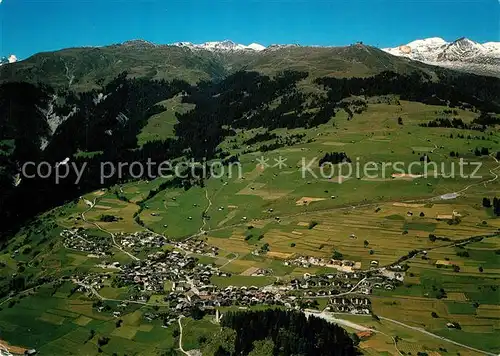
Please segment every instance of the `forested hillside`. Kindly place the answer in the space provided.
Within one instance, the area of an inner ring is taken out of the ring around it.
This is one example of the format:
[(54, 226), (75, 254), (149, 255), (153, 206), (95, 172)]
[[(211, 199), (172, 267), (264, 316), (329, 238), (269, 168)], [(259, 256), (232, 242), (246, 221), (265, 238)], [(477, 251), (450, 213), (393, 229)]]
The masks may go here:
[(308, 318), (302, 313), (294, 311), (276, 310), (271, 309), (262, 311), (232, 312), (225, 314), (220, 325), (224, 328), (229, 328), (235, 331), (235, 335), (225, 332), (230, 336), (225, 343), (221, 343), (216, 336), (207, 346), (207, 354), (224, 355), (284, 355), (296, 355), (313, 356), (317, 355), (328, 356), (349, 356), (357, 354), (354, 343), (345, 330), (338, 326), (313, 316)]
[[(38, 212), (68, 200), (75, 199), (84, 192), (101, 187), (100, 174), (100, 162), (145, 162), (149, 159), (155, 162), (181, 157), (200, 159), (227, 158), (231, 153), (222, 151), (218, 146), (225, 138), (234, 134), (234, 130), (262, 127), (267, 129), (304, 127), (311, 128), (330, 121), (339, 109), (352, 113), (364, 108), (354, 108), (357, 102), (347, 103), (344, 99), (358, 96), (367, 97), (392, 94), (406, 100), (467, 108), (479, 112), (500, 112), (499, 102), (495, 94), (500, 92), (500, 82), (497, 78), (468, 75), (442, 75), (438, 82), (425, 72), (420, 71), (407, 74), (384, 72), (371, 77), (341, 79), (329, 77), (316, 78), (311, 83), (317, 90), (307, 92), (301, 89), (300, 84), (311, 80), (309, 73), (290, 70), (284, 70), (273, 76), (247, 71), (238, 71), (222, 80), (202, 81), (195, 85), (176, 79), (171, 81), (131, 78), (124, 72), (100, 88), (80, 93), (24, 83), (5, 83), (0, 86), (0, 132), (2, 193), (0, 203), (0, 211), (8, 223), (2, 225), (1, 231), (5, 232)], [(175, 136), (138, 145), (137, 136), (152, 115), (165, 109), (156, 103), (181, 94), (183, 103), (193, 104), (195, 109), (176, 115)], [(22, 179), (19, 185), (12, 183), (26, 161), (47, 161), (53, 166), (67, 158), (79, 166), (85, 162), (87, 168), (77, 185), (74, 171), (57, 185), (54, 179)], [(115, 176), (106, 181), (106, 185), (131, 179), (125, 175), (119, 178)], [(60, 122), (52, 134), (48, 123), (53, 123), (55, 117)], [(181, 182), (187, 188), (197, 183), (188, 178)]]

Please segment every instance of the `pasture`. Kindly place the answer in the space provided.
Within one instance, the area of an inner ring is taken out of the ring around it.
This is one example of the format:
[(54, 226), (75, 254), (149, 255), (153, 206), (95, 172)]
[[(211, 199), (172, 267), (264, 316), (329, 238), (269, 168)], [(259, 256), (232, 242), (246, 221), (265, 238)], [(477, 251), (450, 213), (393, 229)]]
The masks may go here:
[[(2, 330), (2, 337), (8, 340), (12, 344), (37, 349), (41, 354), (56, 355), (110, 355), (114, 353), (141, 354), (155, 355), (175, 348), (175, 340), (172, 334), (173, 328), (165, 329), (157, 322), (149, 322), (143, 318), (144, 308), (138, 309), (132, 306), (120, 317), (123, 321), (119, 327), (115, 324), (118, 319), (105, 312), (98, 313), (92, 306), (93, 301), (80, 293), (68, 294), (68, 290), (73, 287), (69, 282), (58, 287), (47, 285), (35, 292), (21, 299), (11, 307), (4, 306), (0, 313), (0, 323)], [(109, 343), (101, 348), (100, 353), (97, 342), (100, 337), (109, 337)]]
[(184, 113), (192, 109), (193, 105), (181, 102), (181, 96), (177, 96), (156, 104), (165, 108), (165, 111), (154, 115), (148, 119), (147, 125), (142, 129), (137, 138), (140, 146), (146, 142), (175, 137), (175, 133), (174, 126), (177, 122), (176, 113)]
[[(379, 355), (383, 354), (392, 355), (400, 355), (397, 350), (408, 354), (416, 355), (420, 352), (431, 355), (444, 354), (458, 354), (456, 353), (478, 356), (482, 354), (466, 350), (458, 346), (426, 335), (404, 327), (387, 320), (382, 320), (376, 321), (370, 316), (359, 315), (339, 314), (337, 317), (378, 331), (367, 337), (362, 337), (360, 347), (366, 355)], [(352, 332), (360, 332), (348, 327), (346, 328)], [(397, 349), (396, 349), (394, 342), (397, 337)]]
[[(500, 237), (492, 237), (460, 248), (452, 247), (439, 248), (428, 252), (428, 261), (418, 258), (410, 260), (404, 285), (391, 292), (374, 290), (376, 297), (372, 297), (373, 309), (376, 314), (397, 320), (413, 326), (422, 327), (436, 334), (482, 349), (497, 353), (500, 351), (500, 344), (497, 337), (500, 326), (498, 279), (500, 279), (499, 258), (495, 251), (500, 247)], [(438, 268), (435, 263), (439, 260), (448, 261), (460, 267), (460, 271), (456, 272), (450, 268)], [(445, 324), (459, 322), (461, 330), (450, 329)], [(468, 257), (462, 255), (466, 250)], [(439, 290), (445, 291), (444, 296)]]

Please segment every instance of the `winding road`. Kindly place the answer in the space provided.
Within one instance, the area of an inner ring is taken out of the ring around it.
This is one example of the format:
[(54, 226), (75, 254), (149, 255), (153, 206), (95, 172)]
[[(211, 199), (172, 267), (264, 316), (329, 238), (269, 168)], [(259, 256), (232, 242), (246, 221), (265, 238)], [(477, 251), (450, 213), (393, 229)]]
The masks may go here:
[(457, 342), (438, 335), (432, 333), (424, 329), (418, 327), (414, 327), (395, 320), (388, 318), (380, 316), (379, 317), (380, 319), (388, 321), (394, 323), (398, 325), (427, 335), (440, 340), (448, 342), (460, 347), (473, 351), (487, 355), (492, 356), (497, 356), (496, 354), (489, 352), (477, 349), (467, 345), (463, 344)]
[(182, 353), (186, 355), (191, 355), (183, 349), (182, 342), (183, 329), (181, 321), (184, 316), (182, 315), (180, 315), (178, 319), (179, 331), (179, 349)]
[(204, 228), (206, 224), (206, 215), (208, 212), (212, 204), (212, 202), (208, 195), (208, 189), (205, 189), (205, 195), (208, 202), (208, 204), (206, 208), (203, 213), (203, 219), (202, 217), (203, 222), (202, 225), (199, 230), (201, 234), (202, 233), (204, 232)]
[[(335, 315), (363, 316), (367, 315), (361, 315), (344, 313), (340, 313), (330, 314), (323, 312), (318, 313), (310, 312), (305, 312), (306, 316), (312, 315), (337, 324), (349, 327), (355, 329), (359, 331), (370, 331), (382, 334), (392, 338), (394, 342), (395, 341), (393, 337), (378, 330), (366, 327), (358, 324), (351, 321), (335, 317)], [(432, 333), (424, 329), (418, 327), (414, 327), (392, 319), (380, 316), (377, 316), (381, 319), (390, 322), (394, 323), (402, 327), (410, 329), (427, 335), (434, 338), (438, 339), (442, 341), (448, 342), (460, 347), (479, 353), (490, 356), (497, 356), (496, 354), (474, 348), (446, 338)], [(401, 354), (399, 350), (397, 351)]]
[(391, 339), (394, 344), (395, 348), (400, 355), (403, 355), (397, 346), (397, 342), (396, 338), (379, 330), (366, 327), (362, 325), (357, 324), (348, 320), (337, 318), (332, 314), (327, 314), (324, 312), (318, 313), (305, 311), (304, 314), (308, 317), (312, 315), (318, 317), (327, 321), (333, 323), (354, 329), (360, 331), (368, 331), (380, 334), (385, 336)]
[(462, 193), (466, 191), (470, 188), (477, 185), (484, 184), (486, 187), (486, 184), (496, 181), (498, 178), (498, 174), (497, 174), (494, 172), (500, 168), (500, 163), (496, 157), (492, 154), (490, 154), (490, 157), (492, 157), (498, 165), (496, 168), (488, 170), (490, 171), (490, 172), (493, 176), (493, 178), (486, 181), (479, 182), (477, 183), (471, 184), (465, 187), (461, 190), (457, 192), (455, 193), (459, 195)]

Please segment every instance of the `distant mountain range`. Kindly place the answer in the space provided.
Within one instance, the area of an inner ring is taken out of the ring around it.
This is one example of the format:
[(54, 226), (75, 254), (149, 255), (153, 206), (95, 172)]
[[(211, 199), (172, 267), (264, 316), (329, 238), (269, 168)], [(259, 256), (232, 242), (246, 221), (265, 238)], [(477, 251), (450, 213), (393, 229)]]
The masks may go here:
[(500, 43), (494, 42), (480, 44), (465, 38), (449, 43), (439, 37), (415, 41), (399, 47), (381, 49), (359, 43), (342, 47), (303, 46), (297, 45), (273, 45), (266, 47), (256, 43), (245, 45), (226, 40), (219, 42), (208, 42), (201, 44), (195, 44), (188, 42), (179, 42), (167, 45), (160, 45), (142, 40), (133, 40), (118, 44), (102, 47), (90, 47), (70, 48), (52, 52), (38, 53), (25, 60), (18, 61), (15, 55), (0, 60), (0, 82), (15, 81), (42, 82), (56, 87), (71, 88), (77, 90), (97, 89), (104, 83), (125, 71), (132, 77), (144, 77), (154, 79), (181, 79), (193, 83), (201, 80), (220, 79), (238, 70), (251, 70), (270, 75), (286, 69), (291, 69), (309, 72), (311, 77), (328, 76), (338, 77), (369, 76), (388, 70), (400, 73), (406, 73), (416, 70), (425, 72), (435, 77), (437, 73), (443, 71), (442, 67), (473, 73), (500, 77)]
[(213, 52), (258, 52), (266, 50), (270, 50), (289, 47), (300, 47), (300, 45), (282, 45), (274, 44), (267, 47), (257, 43), (252, 43), (248, 45), (240, 44), (234, 42), (230, 40), (205, 42), (200, 44), (195, 44), (191, 42), (177, 42), (166, 45), (155, 44), (151, 42), (139, 39), (135, 40), (127, 41), (121, 45), (127, 46), (144, 47), (142, 48), (151, 47), (155, 47), (172, 46), (181, 47), (193, 50), (205, 50)]
[[(393, 48), (383, 48), (382, 50), (393, 55), (407, 58), (429, 64), (465, 71), (497, 76), (500, 76), (500, 42), (489, 42), (481, 44), (466, 38), (461, 38), (449, 43), (443, 39), (438, 37), (419, 40), (416, 40), (404, 45)], [(301, 47), (298, 45), (272, 45), (268, 47), (255, 43), (248, 45), (238, 44), (228, 40), (220, 42), (208, 42), (201, 44), (195, 44), (188, 42), (181, 42), (175, 43), (172, 45), (189, 48), (195, 50), (206, 50), (216, 52), (238, 52), (245, 51), (256, 52), (269, 51), (289, 47)], [(312, 46), (313, 49), (319, 46)]]
[(235, 43), (229, 40), (226, 40), (221, 42), (206, 42), (202, 44), (194, 44), (190, 42), (182, 42), (174, 43), (173, 45), (195, 49), (201, 49), (215, 51), (240, 51), (244, 50), (255, 51), (261, 51), (266, 49), (266, 47), (262, 45), (255, 43), (248, 45), (249, 46)]
[[(382, 50), (393, 55), (407, 58), (425, 63), (464, 71), (496, 76), (500, 76), (500, 42), (489, 42), (481, 44), (466, 38), (461, 38), (452, 42), (446, 42), (443, 38), (436, 37), (420, 40), (416, 40), (404, 45), (393, 48), (383, 48)], [(243, 51), (255, 51), (257, 52), (274, 50), (286, 47), (300, 47), (300, 45), (272, 45), (268, 47), (254, 43), (247, 45), (238, 44), (228, 40), (220, 42), (208, 42), (201, 44), (195, 44), (188, 42), (181, 42), (175, 43), (172, 45), (186, 47), (195, 50), (224, 51), (234, 52)], [(315, 48), (320, 46), (312, 46)]]
[(452, 42), (447, 42), (441, 38), (437, 37), (418, 40), (416, 40), (405, 45), (393, 48), (384, 48), (383, 50), (393, 55), (404, 57), (430, 64), (466, 71), (499, 76), (500, 74), (500, 42), (489, 42), (481, 44), (466, 38), (461, 38)]
[(436, 73), (442, 69), (404, 58), (391, 55), (375, 47), (359, 44), (342, 47), (309, 47), (294, 45), (275, 45), (264, 48), (256, 44), (246, 46), (227, 41), (201, 44), (179, 43), (167, 45), (159, 45), (141, 40), (134, 40), (119, 44), (101, 47), (90, 47), (70, 48), (52, 52), (39, 53), (17, 63), (2, 65), (0, 69), (0, 82), (11, 81), (22, 81), (47, 84), (57, 88), (81, 91), (98, 89), (124, 71), (131, 77), (138, 77), (152, 79), (181, 79), (193, 84), (201, 80), (219, 80), (239, 70), (255, 71), (267, 75), (273, 75), (286, 69), (308, 72), (311, 78), (326, 76), (337, 77), (362, 77), (371, 76), (384, 71), (393, 71), (399, 73), (422, 71), (436, 77)]
[[(449, 43), (443, 39), (438, 37), (419, 40), (416, 40), (404, 45), (393, 48), (383, 48), (382, 50), (393, 55), (407, 58), (429, 64), (475, 73), (498, 76), (500, 75), (500, 42), (489, 42), (481, 44), (466, 38), (461, 38)], [(249, 45), (238, 44), (228, 40), (220, 42), (208, 42), (201, 44), (195, 44), (188, 42), (182, 42), (174, 43), (173, 45), (189, 48), (195, 50), (201, 50), (229, 52), (248, 51), (253, 51), (257, 52), (274, 50), (286, 47), (300, 47), (300, 45), (272, 45), (268, 47), (259, 44), (253, 43)]]

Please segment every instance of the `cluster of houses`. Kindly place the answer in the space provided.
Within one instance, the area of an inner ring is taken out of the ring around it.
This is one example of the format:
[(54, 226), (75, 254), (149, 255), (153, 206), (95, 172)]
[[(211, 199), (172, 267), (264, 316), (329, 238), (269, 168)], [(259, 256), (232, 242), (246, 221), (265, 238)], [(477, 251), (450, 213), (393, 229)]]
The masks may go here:
[(197, 264), (195, 258), (191, 257), (187, 257), (179, 251), (173, 251), (159, 252), (148, 255), (148, 259), (140, 261), (136, 261), (123, 267), (117, 276), (125, 285), (138, 284), (143, 291), (154, 293), (163, 292), (165, 288), (165, 283), (171, 281), (176, 282), (183, 281), (193, 286), (197, 286), (210, 284), (210, 278), (215, 274), (219, 272), (216, 268), (209, 265)]
[(369, 282), (365, 280), (360, 283), (361, 279), (365, 278), (365, 274), (360, 272), (356, 273), (340, 273), (332, 273), (324, 275), (311, 275), (307, 273), (304, 274), (303, 278), (291, 280), (290, 285), (293, 290), (299, 290), (304, 291), (303, 295), (308, 297), (319, 296), (325, 296), (334, 295), (347, 292), (356, 287), (360, 294), (371, 294), (371, 288)]
[[(301, 309), (313, 304), (314, 298), (328, 297), (327, 311), (360, 314), (371, 314), (371, 302), (364, 294), (368, 294), (378, 285), (394, 285), (394, 281), (380, 275), (374, 277), (359, 273), (355, 275), (346, 273), (332, 274), (315, 276), (306, 274), (301, 279), (293, 279), (288, 283), (272, 285), (263, 287), (251, 286), (230, 286), (223, 288), (211, 284), (209, 279), (203, 277), (216, 272), (209, 266), (205, 266), (194, 263), (194, 259), (188, 258), (185, 265), (177, 269), (181, 278), (175, 279), (174, 275), (168, 275), (169, 279), (174, 279), (169, 292), (163, 290), (163, 284), (155, 284), (146, 274), (154, 275), (158, 273), (163, 276), (166, 272), (162, 262), (139, 264), (124, 267), (121, 276), (126, 276), (128, 283), (133, 283), (141, 286), (143, 294), (129, 296), (131, 301), (148, 302), (152, 285), (158, 287), (155, 293), (164, 295), (163, 302), (171, 308), (172, 317), (164, 322), (168, 325), (175, 320), (176, 315), (188, 315), (194, 307), (213, 313), (216, 308), (227, 306), (236, 306), (244, 308), (257, 305), (282, 306), (293, 309)], [(79, 281), (81, 291), (97, 291), (103, 287), (106, 279), (110, 278), (111, 274), (94, 274), (85, 276)], [(121, 314), (120, 310), (114, 310), (113, 315), (118, 318)], [(127, 302), (123, 302), (118, 308), (127, 306)], [(167, 255), (167, 259), (175, 257)], [(304, 289), (303, 294), (297, 292)], [(152, 315), (151, 320), (156, 317)]]
[(217, 256), (219, 253), (219, 248), (217, 247), (208, 245), (205, 241), (201, 240), (189, 239), (190, 240), (172, 242), (171, 244), (176, 247), (184, 251), (197, 254), (201, 254), (213, 257)]
[(290, 285), (293, 290), (302, 292), (304, 297), (323, 297), (354, 293), (362, 295), (368, 295), (372, 294), (373, 289), (380, 289), (393, 290), (403, 282), (402, 275), (398, 273), (395, 274), (382, 268), (381, 270), (372, 270), (368, 272), (355, 272), (351, 273), (341, 272), (318, 275), (304, 274), (303, 278), (290, 280)]
[(371, 302), (368, 298), (364, 297), (334, 297), (329, 300), (329, 304), (327, 308), (328, 311), (349, 313), (356, 314), (371, 314)]
[(116, 239), (122, 247), (130, 249), (147, 247), (148, 248), (160, 248), (164, 246), (168, 241), (164, 236), (160, 235), (147, 231), (143, 231), (130, 234), (121, 233), (116, 235)]
[[(368, 271), (360, 271), (353, 261), (342, 260), (325, 260), (312, 257), (301, 257), (284, 262), (292, 265), (305, 266), (340, 266), (327, 274), (315, 275), (306, 272), (302, 277), (289, 280), (280, 280), (273, 284), (262, 287), (252, 286), (233, 286), (221, 287), (212, 284), (212, 276), (231, 277), (230, 273), (221, 271), (218, 267), (199, 263), (191, 254), (218, 255), (218, 249), (198, 240), (172, 243), (177, 249), (152, 253), (142, 260), (134, 261), (126, 265), (121, 265), (116, 262), (108, 265), (118, 270), (114, 273), (89, 274), (74, 279), (80, 286), (81, 291), (96, 294), (105, 285), (128, 286), (131, 293), (128, 297), (129, 302), (147, 303), (152, 295), (162, 295), (164, 300), (156, 301), (169, 307), (175, 315), (187, 315), (194, 307), (211, 312), (218, 307), (229, 306), (249, 307), (255, 305), (279, 305), (289, 308), (302, 309), (322, 298), (329, 299), (327, 310), (360, 314), (367, 314), (371, 312), (370, 301), (366, 296), (371, 294), (374, 288), (394, 289), (404, 279), (404, 269), (393, 266), (389, 269), (383, 268), (375, 268)], [(122, 246), (133, 249), (137, 247), (160, 247), (169, 242), (162, 236), (147, 232), (130, 234), (120, 234), (116, 236)], [(65, 239), (65, 246), (75, 248), (95, 254), (104, 254), (106, 250), (100, 250), (98, 242), (79, 230), (65, 230), (62, 234)], [(270, 271), (254, 268), (252, 275), (261, 276), (268, 275)], [(120, 310), (115, 310), (113, 315), (120, 316)], [(99, 239), (99, 243), (105, 243), (109, 239)], [(113, 276), (111, 281), (105, 281)]]
[(68, 230), (63, 230), (60, 234), (63, 239), (63, 244), (66, 248), (79, 251), (86, 252), (93, 256), (98, 257), (110, 254), (111, 245), (108, 239), (98, 237), (87, 234), (84, 229), (66, 229)]
[(225, 288), (220, 288), (213, 285), (207, 285), (200, 287), (190, 287), (181, 282), (181, 287), (176, 285), (173, 291), (166, 295), (164, 299), (168, 303), (171, 308), (180, 313), (185, 313), (195, 306), (204, 310), (210, 310), (218, 307), (229, 306), (249, 307), (256, 305), (281, 305), (290, 308), (298, 308), (299, 304), (300, 298), (292, 294), (288, 294), (290, 287), (285, 286), (271, 288), (251, 286), (245, 286), (239, 287), (229, 286)]
[(310, 256), (299, 256), (294, 259), (288, 260), (283, 263), (286, 265), (290, 265), (297, 266), (305, 268), (309, 268), (313, 266), (327, 267), (336, 269), (340, 271), (348, 272), (352, 272), (360, 269), (362, 263), (348, 260), (340, 260), (319, 258)]
[(107, 273), (89, 273), (91, 274), (86, 274), (82, 276), (74, 277), (73, 280), (80, 286), (76, 291), (84, 292), (90, 289), (97, 291), (104, 287), (107, 280), (111, 278), (113, 274)]

